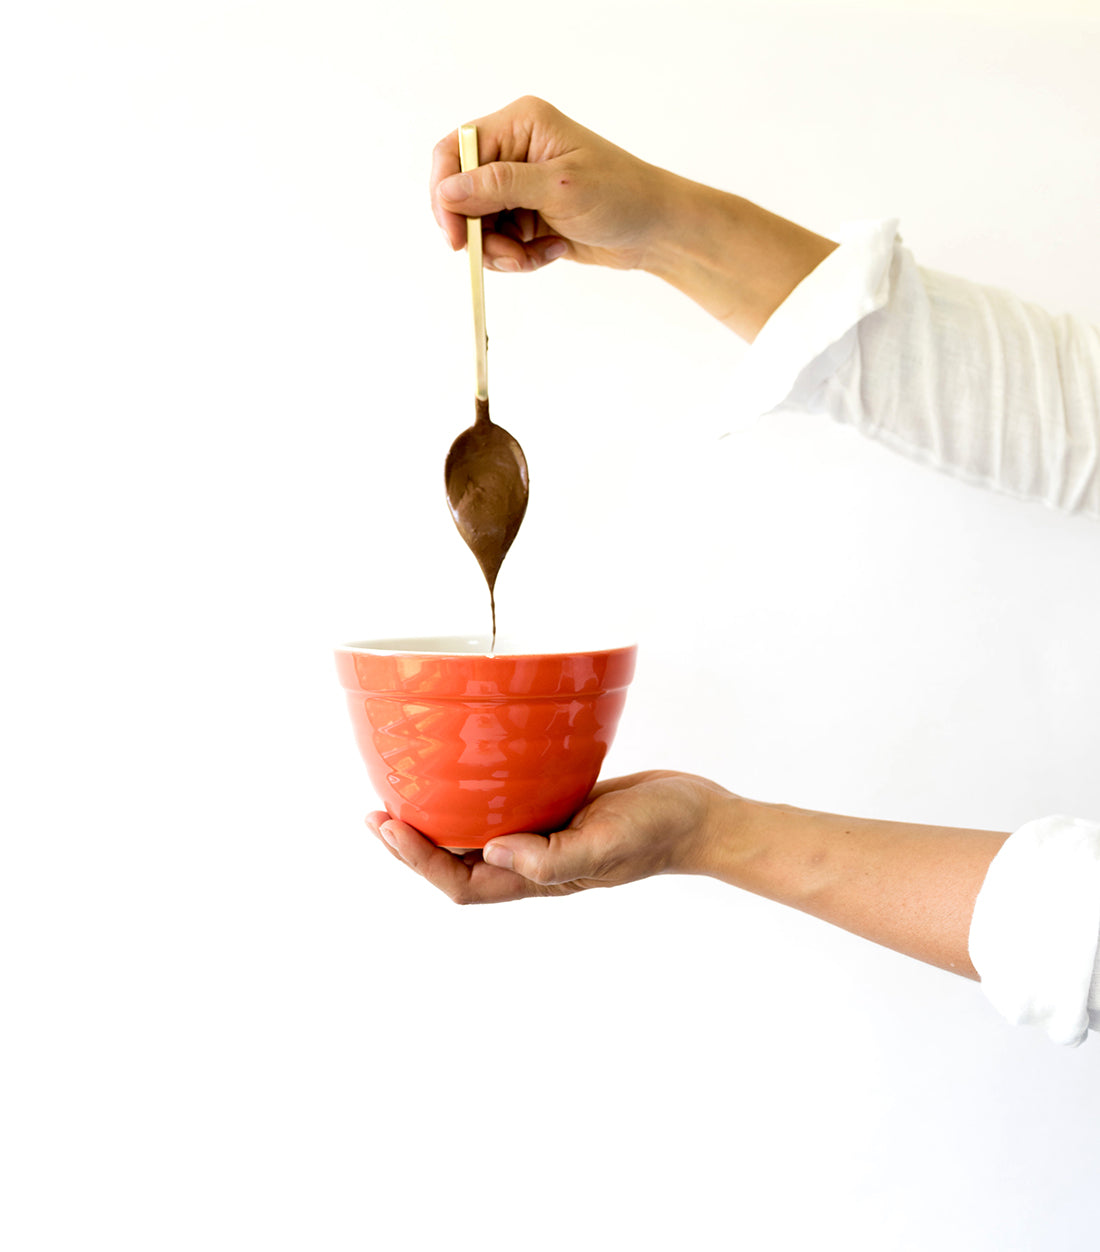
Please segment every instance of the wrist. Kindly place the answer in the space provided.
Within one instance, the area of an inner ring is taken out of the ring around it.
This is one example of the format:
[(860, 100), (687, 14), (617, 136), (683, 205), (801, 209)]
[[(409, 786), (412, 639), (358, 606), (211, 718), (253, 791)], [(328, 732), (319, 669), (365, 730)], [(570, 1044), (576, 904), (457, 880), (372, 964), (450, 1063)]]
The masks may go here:
[(829, 816), (787, 806), (752, 800), (728, 793), (723, 797), (715, 797), (707, 829), (703, 872), (728, 884), (805, 911), (812, 911), (813, 901), (826, 891), (835, 866), (827, 853)]
[(715, 878), (730, 885), (754, 889), (748, 884), (761, 879), (777, 836), (770, 812), (773, 806), (746, 799), (719, 786), (700, 779), (701, 787), (699, 792), (700, 814), (695, 835), (685, 860), (685, 871)]
[(723, 267), (731, 249), (735, 248), (743, 225), (740, 221), (740, 206), (747, 203), (736, 196), (655, 167), (649, 195), (655, 207), (654, 219), (640, 268), (680, 288), (691, 286), (698, 276), (696, 271), (710, 272)]
[(838, 245), (743, 198), (661, 171), (657, 221), (640, 267), (678, 289), (749, 343), (796, 286)]

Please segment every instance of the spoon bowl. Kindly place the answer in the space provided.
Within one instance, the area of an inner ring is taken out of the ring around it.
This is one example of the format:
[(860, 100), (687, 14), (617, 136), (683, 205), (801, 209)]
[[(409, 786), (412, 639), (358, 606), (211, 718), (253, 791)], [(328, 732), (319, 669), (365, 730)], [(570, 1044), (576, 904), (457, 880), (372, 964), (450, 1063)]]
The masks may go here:
[(501, 565), (523, 521), (528, 501), (529, 484), (527, 462), (521, 446), (507, 431), (490, 420), (487, 401), (478, 399), (476, 422), (457, 437), (451, 447), (445, 462), (445, 481), (448, 504), (457, 529), (479, 563), (490, 592), (494, 637), (496, 630), (495, 607), (495, 583)]

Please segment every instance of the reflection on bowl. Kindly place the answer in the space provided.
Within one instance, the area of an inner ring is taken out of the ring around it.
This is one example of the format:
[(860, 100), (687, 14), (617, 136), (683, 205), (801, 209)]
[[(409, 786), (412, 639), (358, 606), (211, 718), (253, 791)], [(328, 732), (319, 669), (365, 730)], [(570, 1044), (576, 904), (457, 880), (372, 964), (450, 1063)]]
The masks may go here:
[(436, 843), (449, 848), (479, 848), (495, 836), (519, 831), (548, 832), (563, 827), (585, 800), (595, 782), (615, 732), (635, 666), (636, 646), (562, 652), (510, 650), (488, 655), (488, 639), (449, 637), (379, 640), (350, 644), (336, 649), (337, 674), (345, 691), (358, 745), (374, 787), (389, 814), (416, 827)]

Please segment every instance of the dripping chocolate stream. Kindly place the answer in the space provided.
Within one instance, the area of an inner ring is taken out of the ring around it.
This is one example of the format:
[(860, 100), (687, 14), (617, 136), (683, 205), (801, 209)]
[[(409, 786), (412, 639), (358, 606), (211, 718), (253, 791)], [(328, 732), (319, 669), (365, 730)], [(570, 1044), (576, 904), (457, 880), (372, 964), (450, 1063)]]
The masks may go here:
[(521, 447), (509, 433), (490, 420), (488, 400), (477, 396), (475, 400), (475, 422), (454, 441), (445, 463), (445, 479), (448, 504), (457, 529), (477, 560), (489, 588), (492, 620), (492, 652), (496, 646), (495, 584), (502, 563), (517, 534), (527, 507), (529, 482), (527, 463)]

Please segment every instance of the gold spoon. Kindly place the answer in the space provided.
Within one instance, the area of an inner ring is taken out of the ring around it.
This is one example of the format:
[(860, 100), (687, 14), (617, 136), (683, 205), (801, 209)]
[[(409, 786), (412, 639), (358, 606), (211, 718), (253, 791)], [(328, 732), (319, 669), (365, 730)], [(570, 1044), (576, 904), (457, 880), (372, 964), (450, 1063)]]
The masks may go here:
[[(522, 523), (528, 500), (528, 467), (520, 444), (505, 430), (490, 420), (487, 384), (487, 343), (485, 321), (481, 218), (467, 218), (467, 248), (469, 256), (473, 302), (477, 383), (474, 424), (457, 437), (450, 449), (445, 464), (445, 480), (448, 503), (458, 531), (478, 561), (489, 587), (492, 617), (492, 650), (496, 649), (495, 584), (499, 569)], [(477, 126), (467, 125), (459, 129), (461, 170), (465, 171), (478, 167)]]

